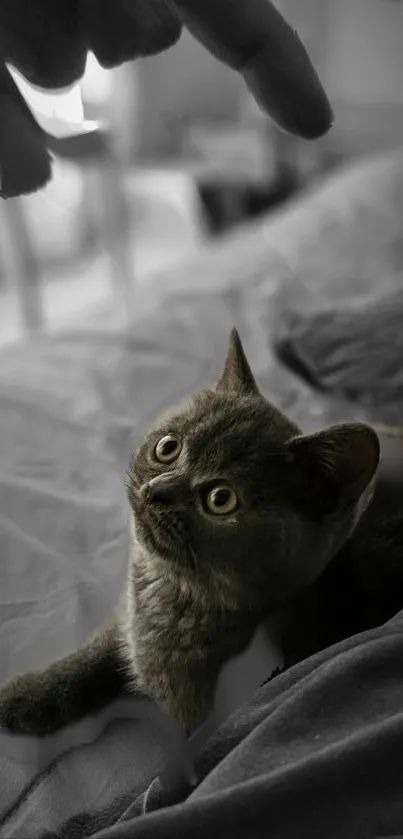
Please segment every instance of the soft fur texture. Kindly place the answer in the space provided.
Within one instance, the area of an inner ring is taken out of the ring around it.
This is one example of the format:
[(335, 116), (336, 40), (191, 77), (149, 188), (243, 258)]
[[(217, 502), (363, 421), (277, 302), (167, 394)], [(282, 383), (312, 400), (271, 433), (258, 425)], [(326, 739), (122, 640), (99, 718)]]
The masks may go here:
[[(127, 490), (133, 513), (133, 544), (125, 603), (116, 623), (81, 650), (41, 672), (21, 676), (4, 687), (0, 693), (0, 723), (15, 730), (47, 733), (101, 706), (122, 691), (138, 689), (148, 692), (165, 706), (188, 731), (208, 712), (222, 664), (247, 646), (259, 624), (316, 581), (352, 534), (370, 501), (379, 458), (379, 439), (371, 428), (359, 424), (334, 427), (313, 435), (305, 435), (260, 394), (236, 331), (232, 333), (225, 368), (216, 387), (197, 394), (186, 407), (166, 415), (151, 429), (134, 454), (127, 473)], [(227, 511), (225, 505), (229, 497), (233, 503)]]
[[(403, 536), (403, 471), (397, 481), (395, 477), (390, 481), (388, 471), (381, 468), (373, 500), (364, 514), (352, 536), (314, 584), (301, 592), (276, 613), (271, 625), (273, 635), (282, 650), (285, 662), (288, 666), (350, 636), (381, 625), (395, 616), (403, 605), (403, 565), (402, 558)], [(403, 428), (400, 434), (399, 448), (403, 449)]]

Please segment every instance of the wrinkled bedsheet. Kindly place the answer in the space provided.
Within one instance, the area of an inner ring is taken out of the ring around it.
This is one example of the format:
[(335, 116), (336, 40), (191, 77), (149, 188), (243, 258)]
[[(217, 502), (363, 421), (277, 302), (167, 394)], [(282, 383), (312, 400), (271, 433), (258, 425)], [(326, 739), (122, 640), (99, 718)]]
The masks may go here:
[[(219, 375), (230, 328), (237, 324), (261, 388), (275, 402), (306, 429), (349, 418), (369, 419), (368, 408), (315, 393), (277, 361), (269, 336), (289, 302), (305, 311), (327, 301), (370, 299), (373, 294), (401, 287), (403, 272), (403, 152), (393, 152), (346, 168), (283, 209), (207, 248), (196, 261), (161, 274), (143, 290), (125, 331), (105, 329), (96, 323), (58, 336), (42, 336), (1, 353), (0, 382), (0, 681), (22, 670), (41, 665), (77, 647), (119, 602), (125, 575), (129, 534), (129, 512), (124, 493), (124, 473), (130, 449), (157, 413)], [(65, 795), (80, 760), (80, 749), (51, 780), (50, 796)], [(13, 804), (17, 793), (9, 761), (0, 759), (0, 788), (6, 777), (9, 785), (2, 787), (2, 807)], [(111, 761), (105, 758), (97, 782), (98, 791), (111, 784)], [(126, 793), (117, 777), (113, 802)], [(106, 732), (98, 748), (108, 750)], [(128, 755), (119, 752), (123, 768)], [(17, 829), (1, 836), (19, 836)], [(125, 733), (113, 743), (124, 743)]]

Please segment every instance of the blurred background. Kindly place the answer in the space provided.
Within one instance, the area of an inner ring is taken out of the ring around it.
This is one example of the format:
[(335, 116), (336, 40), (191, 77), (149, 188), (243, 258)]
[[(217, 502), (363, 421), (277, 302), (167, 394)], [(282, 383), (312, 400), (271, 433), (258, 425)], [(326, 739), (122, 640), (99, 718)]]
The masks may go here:
[[(305, 429), (351, 419), (403, 422), (403, 3), (386, 0), (274, 0), (305, 44), (335, 110), (335, 127), (319, 142), (305, 142), (280, 132), (257, 108), (239, 76), (215, 61), (186, 31), (177, 45), (164, 54), (105, 73), (90, 56), (81, 88), (85, 117), (104, 126), (81, 141), (72, 135), (59, 142), (51, 185), (36, 195), (0, 203), (0, 678), (50, 660), (77, 646), (119, 601), (126, 573), (131, 525), (123, 482), (130, 450), (157, 413), (215, 379), (221, 372), (229, 331), (236, 324), (262, 391)], [(35, 96), (36, 112), (49, 120), (57, 110), (57, 98)]]
[(240, 78), (209, 55), (186, 31), (178, 45), (164, 54), (129, 65), (114, 72), (104, 72), (90, 55), (82, 89), (86, 118), (104, 120), (108, 133), (102, 150), (97, 143), (81, 152), (71, 144), (55, 162), (53, 183), (38, 195), (0, 203), (0, 340), (3, 344), (20, 338), (27, 329), (50, 328), (88, 314), (116, 295), (137, 293), (159, 269), (180, 262), (213, 237), (219, 237), (231, 227), (271, 210), (344, 160), (401, 144), (403, 133), (403, 4), (379, 0), (277, 0), (276, 4), (297, 30), (306, 46), (334, 106), (337, 121), (332, 131), (320, 142), (307, 142), (282, 134), (257, 108)]

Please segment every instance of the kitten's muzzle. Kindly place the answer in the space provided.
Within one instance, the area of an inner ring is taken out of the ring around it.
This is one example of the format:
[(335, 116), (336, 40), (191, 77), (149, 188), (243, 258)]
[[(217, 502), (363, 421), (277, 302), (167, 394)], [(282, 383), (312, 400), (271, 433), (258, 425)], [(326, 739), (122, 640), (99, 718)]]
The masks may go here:
[(165, 506), (172, 506), (183, 500), (185, 492), (184, 482), (177, 477), (169, 474), (165, 474), (156, 477), (152, 479), (141, 488), (141, 497), (147, 505), (153, 504), (157, 504)]

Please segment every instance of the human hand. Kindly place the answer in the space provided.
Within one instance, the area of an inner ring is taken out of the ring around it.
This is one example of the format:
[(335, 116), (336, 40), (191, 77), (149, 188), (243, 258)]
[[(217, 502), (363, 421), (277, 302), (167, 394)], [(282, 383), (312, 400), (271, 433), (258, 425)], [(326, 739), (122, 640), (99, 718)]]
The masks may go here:
[[(298, 37), (269, 0), (78, 0), (77, 4), (69, 0), (2, 0), (0, 7), (0, 53), (5, 61), (17, 68), (32, 84), (49, 89), (68, 86), (79, 80), (83, 74), (88, 50), (93, 51), (101, 66), (111, 68), (138, 57), (159, 53), (177, 42), (183, 25), (218, 59), (241, 73), (260, 106), (286, 131), (310, 139), (321, 136), (329, 130), (333, 117), (328, 99), (306, 52)], [(50, 179), (50, 166), (45, 137), (29, 117), (21, 124), (21, 98), (5, 67), (0, 78), (0, 164), (2, 171), (2, 196), (7, 197), (40, 188)], [(19, 156), (25, 146), (28, 155), (38, 160), (36, 177), (34, 159), (30, 162), (31, 178), (17, 176), (18, 165), (10, 168), (11, 177), (7, 177), (4, 160), (9, 164), (7, 155), (15, 158), (15, 150), (10, 131), (15, 135), (15, 123), (20, 126)], [(33, 142), (35, 147), (32, 154), (29, 149)]]

